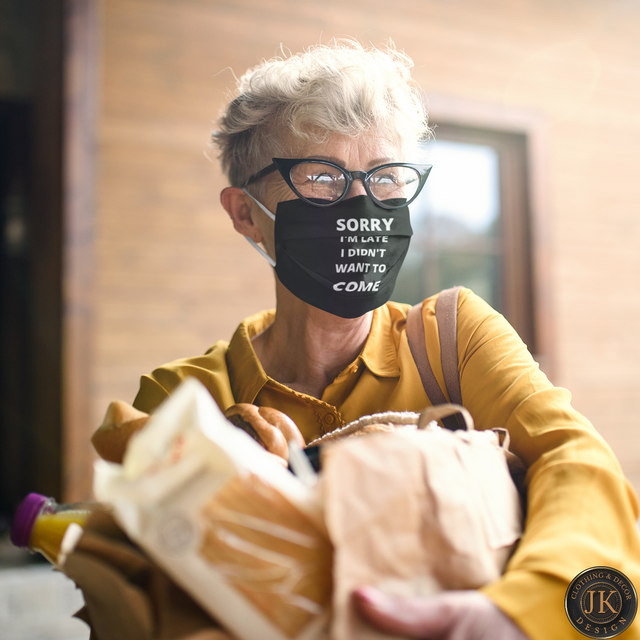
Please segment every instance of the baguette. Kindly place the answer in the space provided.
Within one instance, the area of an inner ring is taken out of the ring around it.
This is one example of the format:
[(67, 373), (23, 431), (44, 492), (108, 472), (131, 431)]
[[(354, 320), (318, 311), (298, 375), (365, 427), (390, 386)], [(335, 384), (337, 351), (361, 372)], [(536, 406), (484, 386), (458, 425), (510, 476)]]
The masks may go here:
[(270, 407), (260, 407), (247, 403), (239, 403), (228, 408), (225, 412), (225, 417), (236, 426), (242, 429), (250, 435), (268, 451), (288, 461), (288, 442), (292, 440), (303, 449), (305, 445), (304, 438), (295, 423), (285, 413)]
[(102, 423), (92, 436), (91, 441), (96, 451), (101, 458), (109, 462), (122, 463), (128, 442), (132, 435), (144, 427), (149, 418), (149, 414), (145, 413), (122, 401), (112, 401), (108, 407)]

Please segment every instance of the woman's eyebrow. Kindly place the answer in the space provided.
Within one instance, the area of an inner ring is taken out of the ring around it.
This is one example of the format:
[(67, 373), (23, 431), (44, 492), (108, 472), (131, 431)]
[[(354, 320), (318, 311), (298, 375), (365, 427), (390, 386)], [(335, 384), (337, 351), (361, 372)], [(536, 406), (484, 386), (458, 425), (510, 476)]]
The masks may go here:
[(371, 168), (385, 164), (399, 161), (395, 158), (389, 157), (383, 157), (381, 158), (377, 158), (371, 161), (369, 165), (370, 169)]
[(335, 157), (322, 155), (313, 155), (308, 158), (309, 160), (313, 160), (315, 159), (320, 160), (324, 160), (343, 166), (343, 161), (340, 159)]
[[(387, 157), (372, 159), (368, 164), (368, 168), (372, 168), (378, 166), (388, 163), (397, 161), (395, 158)], [(340, 166), (344, 167), (344, 161), (338, 158), (330, 156), (318, 155), (314, 155), (309, 158), (312, 159), (325, 160), (339, 165)]]

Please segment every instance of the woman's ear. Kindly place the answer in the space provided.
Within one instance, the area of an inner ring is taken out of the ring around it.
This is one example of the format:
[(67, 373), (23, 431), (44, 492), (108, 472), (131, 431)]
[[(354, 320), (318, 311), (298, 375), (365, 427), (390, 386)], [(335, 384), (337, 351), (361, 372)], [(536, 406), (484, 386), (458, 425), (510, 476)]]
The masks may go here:
[(235, 230), (242, 235), (246, 236), (257, 242), (262, 242), (262, 235), (259, 228), (254, 222), (252, 214), (255, 205), (251, 197), (238, 187), (228, 187), (222, 190), (220, 197), (221, 204), (227, 212), (233, 223)]

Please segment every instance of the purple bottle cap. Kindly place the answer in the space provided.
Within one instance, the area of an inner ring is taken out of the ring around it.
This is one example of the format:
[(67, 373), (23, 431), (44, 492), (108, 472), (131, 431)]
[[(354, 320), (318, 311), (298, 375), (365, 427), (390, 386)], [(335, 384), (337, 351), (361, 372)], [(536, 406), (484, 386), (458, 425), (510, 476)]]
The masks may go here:
[(29, 493), (23, 500), (18, 507), (13, 521), (10, 533), (10, 538), (13, 545), (23, 548), (28, 549), (33, 526), (43, 507), (49, 499), (43, 495), (35, 493)]

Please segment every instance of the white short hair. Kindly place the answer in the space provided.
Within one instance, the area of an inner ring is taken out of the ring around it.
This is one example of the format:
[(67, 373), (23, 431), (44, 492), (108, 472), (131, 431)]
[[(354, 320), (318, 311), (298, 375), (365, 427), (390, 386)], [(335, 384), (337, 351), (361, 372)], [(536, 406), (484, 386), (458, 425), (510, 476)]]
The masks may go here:
[[(266, 60), (246, 72), (238, 81), (238, 94), (225, 108), (212, 135), (212, 144), (218, 148), (222, 167), (232, 186), (241, 186), (247, 178), (269, 164), (273, 157), (291, 157), (304, 143), (325, 141), (332, 133), (356, 138), (371, 131), (397, 142), (402, 153), (413, 153), (417, 143), (430, 137), (426, 111), (421, 92), (411, 79), (412, 60), (391, 43), (382, 49), (371, 47), (366, 48), (356, 40), (333, 40), (329, 45), (315, 45), (298, 54)], [(415, 158), (403, 157), (404, 162)]]

